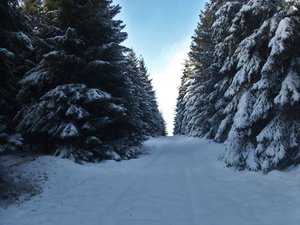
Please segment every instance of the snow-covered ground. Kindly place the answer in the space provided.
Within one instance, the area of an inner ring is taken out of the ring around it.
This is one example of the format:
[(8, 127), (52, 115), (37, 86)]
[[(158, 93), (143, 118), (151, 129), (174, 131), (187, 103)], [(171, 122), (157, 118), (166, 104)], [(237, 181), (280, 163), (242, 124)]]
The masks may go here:
[(41, 157), (34, 161), (28, 162), (18, 167), (24, 171), (37, 171), (42, 174), (47, 173), (48, 181), (43, 184), (44, 189), (41, 195), (35, 197), (19, 206), (13, 205), (6, 209), (0, 208), (0, 225), (7, 225), (169, 225), (300, 225), (300, 167), (290, 169), (286, 171), (273, 171), (265, 175), (260, 172), (238, 171), (225, 167), (223, 162), (217, 159), (225, 146), (201, 139), (182, 137), (167, 137), (148, 140), (145, 144), (150, 153), (137, 159), (122, 162), (108, 161), (98, 164), (87, 164), (81, 165), (75, 164), (68, 160), (52, 157)]

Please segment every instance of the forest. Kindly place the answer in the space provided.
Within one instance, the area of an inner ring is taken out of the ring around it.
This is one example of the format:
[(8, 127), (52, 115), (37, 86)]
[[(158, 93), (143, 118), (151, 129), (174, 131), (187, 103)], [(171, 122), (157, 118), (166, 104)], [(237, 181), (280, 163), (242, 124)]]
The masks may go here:
[(198, 23), (191, 40), (189, 51), (184, 62), (174, 115), (174, 136), (167, 136), (166, 126), (151, 75), (143, 56), (138, 56), (133, 49), (125, 46), (124, 42), (130, 34), (125, 31), (125, 23), (116, 17), (121, 11), (121, 6), (109, 0), (1, 0), (0, 5), (0, 225), (168, 225), (210, 225), (214, 224), (269, 225), (299, 225), (300, 192), (300, 0), (209, 0), (200, 14)]
[(98, 1), (68, 1), (48, 0), (44, 1), (26, 0), (21, 6), (18, 1), (6, 0), (1, 2), (0, 11), (1, 18), (0, 39), (1, 74), (0, 87), (0, 152), (17, 150), (42, 151), (47, 154), (52, 154), (77, 161), (91, 161), (95, 162), (105, 159), (128, 159), (136, 156), (143, 141), (150, 137), (165, 135), (165, 125), (161, 114), (158, 109), (156, 98), (143, 57), (137, 57), (133, 50), (120, 45), (127, 37), (127, 33), (121, 31), (124, 27), (123, 22), (113, 18), (120, 12), (120, 6), (114, 6), (110, 0)]
[(181, 81), (177, 103), (174, 134), (205, 137), (220, 142), (225, 142), (226, 146), (224, 160), (227, 166), (243, 169), (268, 171), (274, 169), (283, 169), (300, 162), (300, 28), (300, 1), (282, 1), (240, 0), (242, 1), (211, 1), (200, 15), (200, 21), (195, 32)]
[[(0, 152), (29, 151), (41, 151), (77, 161), (96, 161), (115, 158), (122, 159), (135, 157), (138, 153), (142, 142), (151, 137), (166, 135), (165, 123), (160, 111), (146, 65), (142, 57), (137, 57), (133, 50), (121, 45), (128, 35), (123, 30), (125, 26), (122, 21), (113, 19), (121, 10), (120, 5), (113, 5), (111, 0), (91, 1), (25, 0), (21, 5), (19, 1), (7, 0), (1, 2), (0, 95)], [(299, 162), (300, 124), (300, 47), (299, 1), (233, 1), (211, 0), (200, 14), (200, 20), (194, 34), (181, 80), (177, 102), (174, 134), (209, 138), (226, 144), (224, 160), (227, 165), (240, 169), (263, 170), (282, 169)]]

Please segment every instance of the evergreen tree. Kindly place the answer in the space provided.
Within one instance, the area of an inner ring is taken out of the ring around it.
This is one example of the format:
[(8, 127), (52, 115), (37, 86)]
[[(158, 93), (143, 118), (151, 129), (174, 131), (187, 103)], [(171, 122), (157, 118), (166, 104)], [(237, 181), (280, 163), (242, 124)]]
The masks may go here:
[(176, 111), (175, 120), (174, 131), (174, 135), (189, 135), (188, 128), (188, 120), (187, 115), (188, 117), (187, 110), (187, 102), (189, 98), (190, 100), (188, 89), (191, 85), (193, 73), (193, 70), (191, 60), (186, 60), (185, 63), (185, 67), (183, 71), (183, 74), (181, 78), (181, 83), (179, 89), (179, 94), (177, 98)]
[[(299, 2), (278, 0), (274, 1), (266, 1), (248, 0), (246, 1), (212, 1), (210, 7), (206, 8), (207, 14), (210, 10), (215, 12), (209, 21), (213, 24), (209, 33), (214, 43), (213, 54), (204, 47), (205, 39), (193, 40), (190, 56), (191, 69), (188, 76), (184, 75), (179, 97), (176, 122), (177, 133), (200, 136), (206, 136), (222, 142), (227, 139), (224, 159), (227, 165), (242, 169), (247, 168), (253, 170), (261, 169), (268, 170), (275, 168), (283, 168), (300, 161), (299, 154), (299, 90), (299, 45)], [(206, 31), (206, 25), (200, 23), (197, 34)], [(185, 99), (181, 96), (183, 91)]]
[(228, 2), (220, 1), (216, 1), (215, 5), (218, 6), (214, 9), (216, 10), (215, 17), (212, 27), (213, 33), (212, 37), (214, 41), (215, 45), (213, 55), (213, 64), (210, 68), (213, 70), (212, 75), (213, 87), (210, 92), (209, 96), (212, 96), (213, 100), (209, 99), (208, 102), (211, 110), (209, 115), (210, 119), (210, 124), (211, 128), (208, 137), (220, 142), (222, 142), (226, 140), (228, 136), (228, 133), (231, 127), (233, 115), (229, 113), (230, 114), (226, 117), (224, 112), (232, 112), (234, 109), (236, 101), (232, 101), (231, 105), (226, 97), (224, 99), (224, 94), (230, 82), (230, 74), (223, 73), (224, 65), (224, 61), (226, 61), (227, 56), (233, 52), (235, 47), (238, 43), (239, 36), (236, 37), (231, 35), (229, 30), (233, 19), (235, 15), (239, 10), (242, 6), (245, 1), (226, 1)]
[(145, 96), (144, 100), (142, 100), (145, 104), (143, 109), (144, 111), (144, 119), (143, 119), (148, 125), (148, 132), (150, 136), (165, 136), (166, 134), (166, 127), (165, 122), (162, 116), (161, 112), (159, 112), (156, 96), (156, 94), (153, 88), (144, 60), (141, 56), (139, 62), (138, 69), (139, 67), (139, 74), (143, 83), (143, 90), (145, 90)]
[(211, 93), (214, 86), (215, 79), (212, 75), (215, 70), (215, 66), (213, 63), (213, 57), (214, 43), (212, 39), (213, 32), (211, 28), (216, 10), (217, 5), (211, 3), (206, 5), (205, 11), (200, 13), (200, 22), (198, 25), (194, 35), (192, 38), (191, 50), (188, 55), (189, 57), (185, 64), (185, 68), (183, 73), (181, 85), (179, 91), (179, 97), (177, 101), (177, 111), (175, 119), (175, 134), (184, 134), (194, 136), (202, 136), (208, 133), (211, 128), (211, 123), (215, 121), (211, 115), (214, 110), (213, 101), (216, 101), (216, 95)]
[(133, 127), (135, 127), (136, 132), (140, 132), (144, 135), (150, 135), (145, 131), (148, 130), (148, 125), (144, 120), (143, 122), (144, 112), (143, 107), (145, 106), (144, 101), (143, 103), (146, 93), (144, 89), (143, 90), (144, 85), (139, 72), (138, 63), (139, 63), (137, 58), (134, 52), (132, 50), (128, 52), (127, 59), (127, 70), (126, 75), (127, 81), (127, 85), (130, 92), (129, 98), (127, 102), (129, 111), (129, 114), (131, 118), (130, 120), (132, 124)]
[(21, 82), (22, 88), (19, 93), (19, 100), (25, 103), (15, 119), (19, 122), (18, 130), (22, 132), (27, 142), (36, 146), (41, 144), (44, 149), (54, 150), (56, 154), (66, 157), (72, 157), (76, 160), (94, 160), (115, 157), (119, 158), (118, 154), (126, 158), (136, 153), (130, 147), (138, 145), (140, 141), (130, 124), (130, 117), (125, 106), (129, 93), (125, 78), (126, 62), (124, 55), (126, 48), (119, 45), (128, 35), (122, 31), (123, 26), (121, 21), (112, 19), (120, 11), (120, 6), (112, 6), (110, 1), (45, 1), (43, 23), (48, 23), (54, 18), (49, 27), (42, 26), (36, 32), (44, 48), (43, 51), (48, 51), (42, 58), (37, 67), (28, 72)]
[[(299, 163), (299, 128), (300, 78), (299, 61), (300, 51), (294, 46), (299, 46), (300, 24), (299, 10), (283, 1), (268, 2), (260, 1), (248, 1), (246, 7), (242, 7), (236, 15), (230, 28), (230, 33), (236, 37), (238, 33), (241, 38), (233, 53), (224, 61), (223, 72), (233, 71), (230, 84), (225, 93), (226, 98), (232, 101), (236, 101), (236, 108), (229, 113), (234, 115), (232, 125), (227, 143), (225, 158), (227, 165), (243, 168), (269, 170), (275, 168), (283, 168), (294, 163)], [(254, 15), (258, 20), (249, 19), (249, 14)]]
[(16, 97), (18, 87), (17, 83), (23, 73), (33, 66), (33, 64), (30, 59), (33, 49), (32, 42), (30, 36), (29, 21), (18, 5), (18, 1), (9, 0), (5, 0), (0, 2), (0, 22), (1, 20), (0, 29), (0, 152), (4, 150), (12, 150), (21, 145), (21, 138), (19, 135), (15, 135), (14, 125), (12, 120), (18, 108), (18, 105), (15, 99)]
[(24, 10), (31, 15), (35, 15), (39, 14), (42, 9), (42, 0), (24, 0)]
[(164, 122), (162, 117), (159, 111), (155, 95), (148, 72), (143, 59), (137, 59), (135, 53), (131, 50), (127, 56), (128, 66), (127, 79), (128, 77), (128, 86), (130, 87), (131, 93), (129, 104), (130, 113), (133, 117), (132, 122), (133, 120), (137, 130), (140, 130), (141, 133), (146, 136), (157, 136), (165, 134)]

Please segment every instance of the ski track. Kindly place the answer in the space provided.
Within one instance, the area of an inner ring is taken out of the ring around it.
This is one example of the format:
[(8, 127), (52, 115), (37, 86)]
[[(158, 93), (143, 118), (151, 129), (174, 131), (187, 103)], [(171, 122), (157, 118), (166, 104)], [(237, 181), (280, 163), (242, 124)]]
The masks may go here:
[(79, 165), (67, 160), (51, 157), (41, 157), (18, 167), (25, 171), (38, 171), (47, 173), (49, 179), (44, 185), (43, 193), (18, 206), (14, 205), (6, 209), (0, 208), (0, 225), (144, 225), (267, 225), (300, 225), (300, 167), (284, 171), (273, 171), (265, 175), (260, 172), (238, 171), (225, 167), (222, 161), (217, 159), (219, 155), (223, 151), (224, 145), (201, 139), (177, 136), (151, 139), (145, 143), (145, 147), (149, 150), (149, 154), (144, 155), (137, 159), (119, 162), (109, 161), (98, 164), (89, 164)]

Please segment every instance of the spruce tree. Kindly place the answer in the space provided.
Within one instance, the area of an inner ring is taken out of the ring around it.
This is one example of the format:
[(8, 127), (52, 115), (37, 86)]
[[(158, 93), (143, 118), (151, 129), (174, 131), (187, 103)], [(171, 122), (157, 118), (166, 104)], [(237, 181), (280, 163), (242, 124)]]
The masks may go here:
[(128, 35), (122, 31), (123, 27), (122, 22), (112, 18), (119, 12), (120, 7), (111, 5), (111, 1), (45, 1), (43, 20), (49, 27), (42, 26), (36, 31), (40, 41), (44, 47), (43, 52), (46, 52), (36, 68), (28, 72), (21, 82), (22, 88), (19, 93), (19, 98), (24, 104), (15, 120), (19, 122), (18, 130), (24, 134), (27, 142), (36, 146), (41, 145), (45, 150), (54, 151), (58, 155), (79, 160), (95, 160), (121, 156), (127, 158), (135, 154), (133, 146), (139, 145), (140, 141), (130, 124), (130, 117), (125, 106), (129, 93), (125, 78), (126, 62), (124, 55), (126, 48), (119, 45)]
[(144, 107), (145, 106), (144, 101), (146, 91), (143, 88), (144, 85), (139, 72), (138, 63), (139, 63), (135, 53), (134, 53), (132, 49), (128, 54), (127, 57), (127, 73), (126, 71), (127, 84), (130, 94), (127, 102), (129, 111), (129, 114), (131, 118), (130, 120), (132, 124), (133, 127), (135, 127), (136, 132), (140, 132), (144, 135), (150, 135), (147, 133), (148, 129), (148, 124), (143, 120), (144, 114), (143, 106)]
[(214, 111), (213, 101), (216, 101), (216, 95), (211, 93), (214, 87), (214, 78), (212, 75), (215, 70), (215, 66), (213, 63), (213, 57), (214, 43), (212, 38), (213, 32), (211, 28), (216, 10), (216, 4), (211, 3), (206, 5), (205, 11), (201, 12), (200, 17), (200, 21), (193, 37), (192, 36), (191, 50), (188, 55), (188, 59), (185, 63), (185, 68), (183, 73), (181, 85), (179, 89), (179, 96), (177, 102), (177, 111), (175, 119), (175, 134), (184, 134), (194, 136), (202, 136), (208, 133), (211, 128), (211, 122), (216, 120), (209, 119)]
[[(299, 62), (300, 50), (294, 47), (299, 46), (300, 24), (299, 11), (284, 1), (264, 2), (249, 1), (236, 15), (230, 28), (230, 32), (234, 35), (243, 33), (234, 53), (228, 57), (223, 65), (228, 65), (223, 72), (234, 71), (230, 85), (224, 94), (229, 99), (237, 99), (233, 123), (227, 143), (225, 161), (228, 165), (243, 168), (269, 170), (275, 168), (284, 168), (294, 163), (299, 163), (299, 128), (300, 78)], [(251, 13), (258, 19), (254, 21), (247, 16)]]
[(162, 116), (159, 111), (155, 95), (147, 69), (144, 62), (143, 58), (138, 59), (132, 49), (127, 56), (128, 65), (127, 78), (128, 87), (130, 87), (130, 91), (131, 95), (129, 99), (129, 105), (130, 113), (132, 116), (132, 121), (134, 121), (134, 125), (139, 132), (146, 136), (159, 136), (165, 134), (164, 122)]
[(181, 83), (179, 89), (179, 93), (177, 98), (176, 111), (175, 120), (174, 131), (174, 135), (189, 135), (188, 128), (188, 122), (187, 115), (188, 117), (187, 110), (187, 102), (189, 98), (189, 94), (188, 89), (192, 80), (193, 72), (192, 64), (190, 60), (186, 60), (185, 63), (182, 77), (181, 78)]
[(141, 57), (140, 56), (138, 68), (139, 68), (139, 77), (140, 75), (142, 82), (143, 80), (143, 85), (142, 87), (145, 92), (145, 97), (143, 101), (145, 105), (143, 109), (144, 113), (144, 119), (143, 119), (148, 125), (148, 132), (150, 136), (164, 136), (166, 135), (166, 131), (165, 122), (162, 116), (161, 112), (159, 112), (155, 91), (153, 89), (152, 83), (150, 77), (149, 79), (149, 74), (143, 58)]
[[(185, 90), (185, 100), (179, 95), (176, 130), (189, 135), (204, 136), (220, 141), (226, 140), (226, 149), (224, 159), (227, 165), (242, 169), (247, 168), (253, 170), (261, 169), (266, 170), (277, 168), (284, 168), (292, 164), (299, 163), (299, 100), (299, 48), (299, 2), (278, 0), (274, 1), (264, 1), (249, 0), (245, 1), (212, 1), (210, 7), (205, 10), (215, 11), (212, 22), (211, 37), (214, 43), (213, 54), (207, 53), (201, 44), (193, 41), (190, 59), (195, 59), (189, 76), (181, 86), (180, 91)], [(211, 66), (201, 66), (212, 56)], [(198, 59), (192, 56), (198, 55), (196, 48), (203, 57)], [(202, 33), (206, 31), (204, 25), (198, 27)]]
[(0, 152), (4, 150), (13, 150), (21, 145), (21, 137), (17, 134), (15, 134), (14, 124), (11, 122), (19, 107), (16, 101), (16, 97), (18, 86), (18, 81), (21, 77), (23, 73), (30, 69), (34, 65), (31, 60), (33, 49), (32, 41), (30, 35), (31, 35), (30, 28), (30, 21), (20, 8), (17, 1), (11, 0), (5, 0), (0, 3), (0, 66), (0, 143)]

